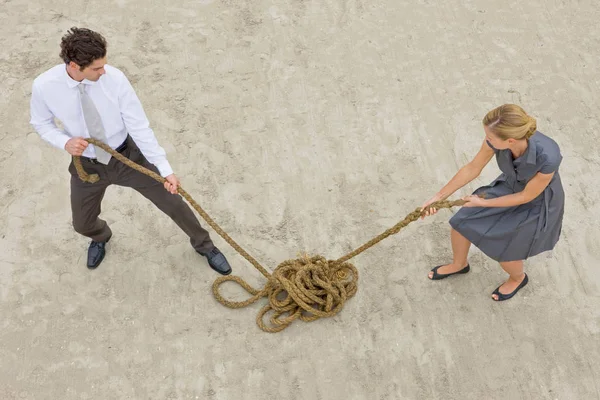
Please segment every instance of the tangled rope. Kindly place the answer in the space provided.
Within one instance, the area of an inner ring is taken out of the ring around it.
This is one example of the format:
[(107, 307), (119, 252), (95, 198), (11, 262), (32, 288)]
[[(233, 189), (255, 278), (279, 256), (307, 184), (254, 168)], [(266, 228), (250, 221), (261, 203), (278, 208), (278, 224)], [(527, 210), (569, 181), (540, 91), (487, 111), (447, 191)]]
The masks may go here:
[[(214, 230), (243, 257), (265, 276), (267, 281), (263, 288), (259, 290), (254, 288), (238, 276), (225, 276), (217, 278), (212, 285), (213, 295), (218, 302), (230, 308), (242, 308), (252, 304), (264, 297), (268, 297), (268, 302), (259, 312), (256, 319), (257, 325), (265, 332), (280, 332), (297, 319), (307, 322), (335, 315), (340, 312), (347, 300), (354, 296), (357, 291), (358, 272), (355, 266), (347, 261), (388, 237), (397, 233), (404, 227), (420, 218), (424, 210), (417, 208), (395, 225), (351, 252), (336, 260), (328, 260), (321, 256), (304, 256), (297, 259), (287, 260), (278, 265), (271, 274), (228, 235), (213, 220), (180, 185), (178, 191)], [(121, 162), (161, 183), (165, 183), (165, 178), (125, 157), (100, 141), (90, 138), (85, 138), (88, 142), (105, 150)], [(228, 281), (236, 282), (252, 295), (244, 301), (231, 301), (224, 298), (219, 291), (219, 286)], [(100, 179), (96, 174), (88, 175), (83, 168), (80, 157), (74, 156), (73, 161), (79, 177), (84, 182), (95, 183)], [(465, 205), (465, 200), (446, 201), (433, 202), (429, 207), (440, 209)], [(267, 325), (264, 320), (265, 314), (272, 312)]]

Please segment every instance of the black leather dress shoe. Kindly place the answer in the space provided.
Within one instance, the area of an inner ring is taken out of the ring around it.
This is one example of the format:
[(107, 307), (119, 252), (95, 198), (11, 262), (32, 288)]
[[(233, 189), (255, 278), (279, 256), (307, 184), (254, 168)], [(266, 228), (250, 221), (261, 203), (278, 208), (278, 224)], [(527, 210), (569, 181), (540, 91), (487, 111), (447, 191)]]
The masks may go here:
[(105, 247), (108, 242), (110, 238), (105, 242), (98, 242), (92, 241), (89, 246), (88, 250), (88, 254), (87, 265), (88, 269), (94, 269), (99, 266), (104, 258), (106, 252)]
[(198, 253), (206, 257), (211, 268), (220, 274), (225, 275), (229, 275), (232, 271), (231, 267), (225, 257), (220, 251), (217, 247), (212, 247), (214, 248), (207, 253), (203, 253), (199, 252)]

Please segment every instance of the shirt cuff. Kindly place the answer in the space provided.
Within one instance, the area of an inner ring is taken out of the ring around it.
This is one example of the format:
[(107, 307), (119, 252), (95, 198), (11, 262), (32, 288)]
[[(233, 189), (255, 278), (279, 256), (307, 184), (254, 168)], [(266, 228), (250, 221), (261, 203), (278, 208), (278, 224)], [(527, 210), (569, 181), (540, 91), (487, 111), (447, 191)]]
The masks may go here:
[(66, 151), (65, 147), (67, 142), (72, 138), (63, 133), (62, 133), (58, 135), (57, 136), (54, 141), (54, 145), (59, 148)]
[(174, 173), (168, 161), (165, 159), (166, 160), (160, 162), (156, 164), (155, 165), (159, 171), (160, 175), (164, 178)]

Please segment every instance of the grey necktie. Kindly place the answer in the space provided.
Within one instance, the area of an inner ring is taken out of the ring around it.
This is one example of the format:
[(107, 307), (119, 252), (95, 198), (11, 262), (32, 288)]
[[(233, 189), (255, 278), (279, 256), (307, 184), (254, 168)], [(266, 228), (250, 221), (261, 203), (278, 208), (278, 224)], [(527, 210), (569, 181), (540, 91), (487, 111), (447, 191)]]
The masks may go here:
[[(107, 144), (107, 140), (100, 116), (92, 100), (85, 90), (83, 82), (77, 86), (81, 94), (80, 98), (85, 121), (88, 128), (88, 131), (91, 137)], [(97, 146), (95, 146), (96, 159), (103, 164), (108, 164), (111, 158), (111, 155)]]

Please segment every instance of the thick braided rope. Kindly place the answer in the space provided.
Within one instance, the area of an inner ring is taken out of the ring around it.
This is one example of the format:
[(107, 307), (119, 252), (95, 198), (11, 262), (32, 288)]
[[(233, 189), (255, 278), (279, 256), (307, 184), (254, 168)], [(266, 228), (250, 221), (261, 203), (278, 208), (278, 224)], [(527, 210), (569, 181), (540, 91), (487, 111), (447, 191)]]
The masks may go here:
[[(228, 235), (220, 227), (180, 185), (178, 191), (214, 230), (243, 257), (266, 277), (267, 281), (263, 288), (259, 290), (254, 288), (239, 276), (225, 276), (217, 278), (212, 285), (213, 294), (216, 300), (228, 308), (242, 308), (252, 304), (266, 296), (269, 301), (259, 312), (256, 319), (257, 325), (265, 332), (278, 332), (284, 329), (297, 319), (307, 322), (336, 315), (343, 307), (346, 301), (357, 293), (358, 272), (355, 266), (347, 261), (390, 236), (395, 234), (412, 222), (420, 218), (424, 210), (417, 208), (395, 225), (351, 252), (336, 260), (327, 260), (321, 256), (304, 256), (300, 258), (287, 260), (279, 264), (271, 274)], [(98, 140), (90, 138), (85, 140), (105, 150), (121, 162), (161, 183), (165, 183), (165, 178), (130, 160)], [(235, 282), (251, 294), (248, 299), (241, 301), (226, 300), (219, 292), (219, 286), (228, 281)], [(79, 177), (86, 182), (94, 183), (98, 181), (98, 175), (88, 175), (83, 168), (80, 157), (74, 157), (73, 161)], [(443, 200), (431, 204), (429, 207), (439, 209), (465, 205), (465, 200), (447, 201)], [(269, 324), (265, 324), (264, 317), (270, 312)]]

